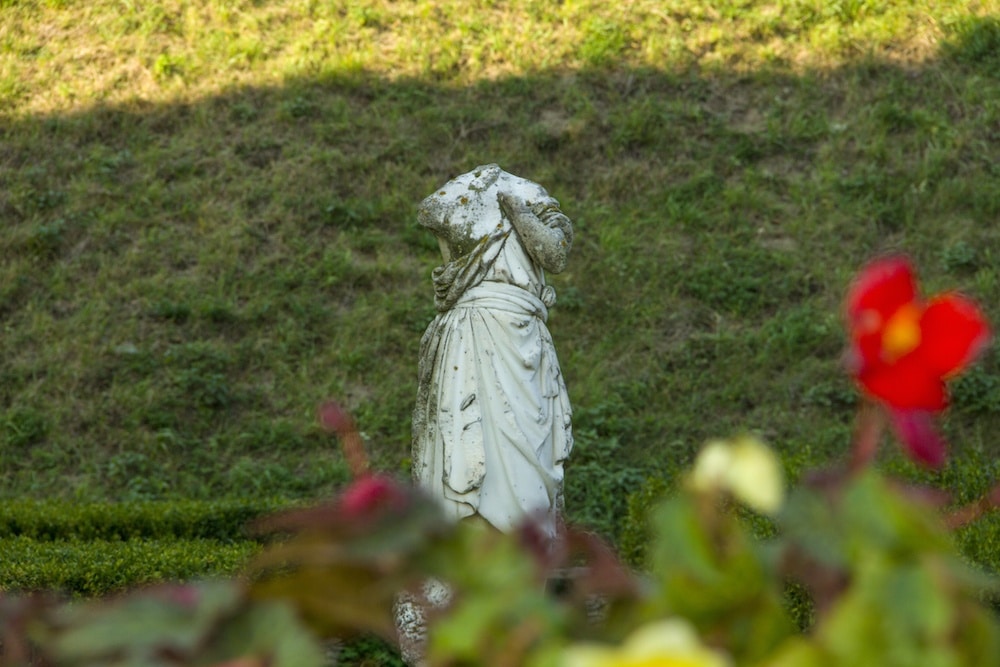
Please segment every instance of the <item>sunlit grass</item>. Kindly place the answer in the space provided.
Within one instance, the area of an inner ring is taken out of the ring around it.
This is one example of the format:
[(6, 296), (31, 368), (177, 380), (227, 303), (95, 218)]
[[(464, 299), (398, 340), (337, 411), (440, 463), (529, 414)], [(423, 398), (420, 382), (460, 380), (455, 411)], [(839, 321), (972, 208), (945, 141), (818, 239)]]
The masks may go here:
[(0, 10), (0, 85), (8, 113), (31, 114), (134, 101), (191, 100), (243, 85), (280, 85), (285, 79), (362, 72), (383, 78), (418, 77), (459, 85), (547, 70), (607, 66), (672, 70), (691, 67), (748, 72), (764, 65), (798, 71), (839, 66), (863, 56), (913, 64), (935, 57), (939, 40), (965, 16), (997, 13), (997, 2), (908, 2), (791, 0), (768, 3), (739, 0), (708, 2), (637, 0), (612, 5), (594, 0), (557, 3), (539, 0), (497, 3), (447, 3), (428, 0), (389, 3), (385, 0), (257, 2), (185, 1), (52, 2), (8, 0)]

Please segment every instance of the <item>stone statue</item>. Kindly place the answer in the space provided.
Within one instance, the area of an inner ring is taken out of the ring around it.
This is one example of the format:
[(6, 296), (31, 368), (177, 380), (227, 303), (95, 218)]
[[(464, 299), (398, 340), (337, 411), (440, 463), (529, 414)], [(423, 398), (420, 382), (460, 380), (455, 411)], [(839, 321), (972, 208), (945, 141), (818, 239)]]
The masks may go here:
[(509, 531), (527, 517), (534, 518), (551, 537), (556, 533), (556, 519), (562, 507), (563, 464), (572, 449), (571, 408), (547, 324), (547, 309), (555, 303), (555, 291), (545, 283), (545, 272), (558, 273), (565, 268), (573, 237), (572, 224), (544, 188), (490, 164), (454, 178), (420, 203), (417, 222), (437, 235), (445, 264), (432, 271), (437, 314), (421, 340), (418, 395), (413, 417), (413, 474), (417, 483), (441, 501), (449, 515), (456, 519), (477, 515), (501, 531)]

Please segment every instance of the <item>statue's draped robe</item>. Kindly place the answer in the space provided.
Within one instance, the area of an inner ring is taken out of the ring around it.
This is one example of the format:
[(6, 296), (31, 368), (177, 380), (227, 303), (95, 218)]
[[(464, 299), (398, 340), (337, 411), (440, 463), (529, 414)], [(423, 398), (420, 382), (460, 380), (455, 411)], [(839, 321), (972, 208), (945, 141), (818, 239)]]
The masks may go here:
[(546, 532), (553, 535), (562, 500), (563, 463), (572, 449), (571, 410), (552, 340), (546, 326), (547, 306), (554, 302), (554, 292), (545, 283), (543, 270), (532, 260), (517, 232), (505, 221), (480, 238), (471, 250), (436, 269), (433, 274), (438, 312), (421, 340), (418, 398), (413, 417), (413, 471), (416, 482), (441, 501), (449, 515), (457, 519), (477, 514), (503, 532), (515, 527), (529, 516), (539, 521)]

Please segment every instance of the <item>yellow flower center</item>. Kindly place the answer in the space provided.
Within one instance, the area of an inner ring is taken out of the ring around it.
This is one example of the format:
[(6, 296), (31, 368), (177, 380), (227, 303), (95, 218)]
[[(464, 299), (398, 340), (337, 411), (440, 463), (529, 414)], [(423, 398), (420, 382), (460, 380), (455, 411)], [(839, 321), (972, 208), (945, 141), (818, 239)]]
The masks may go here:
[(910, 303), (899, 308), (889, 319), (884, 328), (882, 338), (882, 349), (885, 360), (890, 363), (909, 353), (919, 345), (921, 338), (920, 322), (921, 310), (917, 305)]

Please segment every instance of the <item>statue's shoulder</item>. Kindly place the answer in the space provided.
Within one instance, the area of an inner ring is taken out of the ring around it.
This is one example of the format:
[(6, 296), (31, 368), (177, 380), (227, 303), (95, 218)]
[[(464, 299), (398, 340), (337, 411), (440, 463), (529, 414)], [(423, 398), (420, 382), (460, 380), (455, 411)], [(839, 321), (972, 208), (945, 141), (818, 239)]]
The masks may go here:
[(419, 205), (417, 211), (417, 222), (448, 243), (454, 256), (461, 256), (470, 251), (483, 237), (510, 225), (503, 217), (497, 199), (497, 186), (503, 171), (497, 164), (484, 165), (450, 180), (424, 199)]
[(512, 224), (500, 206), (497, 196), (500, 192), (514, 195), (530, 205), (540, 204), (558, 207), (557, 203), (540, 184), (504, 171), (498, 164), (486, 164), (453, 178), (437, 189), (419, 204), (417, 214), (417, 223), (431, 231), (448, 245), (450, 257), (455, 258), (468, 254), (486, 237), (505, 233), (512, 229)]
[(420, 203), (417, 210), (417, 223), (428, 229), (447, 242), (459, 256), (468, 251), (485, 236), (510, 229), (511, 223), (502, 212), (497, 197), (499, 191), (515, 194), (528, 201), (551, 199), (545, 189), (537, 183), (506, 172), (498, 164), (485, 164), (454, 178), (438, 188)]

